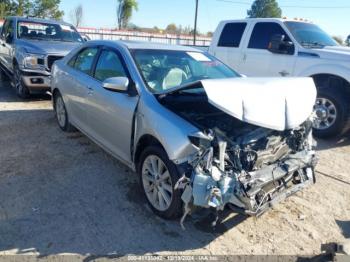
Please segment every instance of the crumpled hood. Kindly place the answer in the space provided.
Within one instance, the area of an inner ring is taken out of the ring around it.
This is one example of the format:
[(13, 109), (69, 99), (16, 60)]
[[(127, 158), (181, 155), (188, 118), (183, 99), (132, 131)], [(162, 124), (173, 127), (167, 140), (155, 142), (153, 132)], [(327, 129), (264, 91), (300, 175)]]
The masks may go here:
[(318, 54), (321, 58), (335, 60), (339, 60), (349, 62), (350, 58), (350, 47), (340, 46), (324, 46), (326, 47), (315, 49), (311, 49), (310, 52)]
[(312, 78), (231, 78), (229, 79), (205, 80), (201, 81), (207, 95), (209, 103), (228, 114), (245, 122), (267, 128), (281, 131), (296, 128), (305, 121), (312, 113), (316, 97), (316, 88)]
[(33, 40), (29, 40), (25, 39), (27, 40), (17, 40), (16, 44), (20, 47), (25, 49), (27, 53), (44, 54), (42, 55), (51, 54), (56, 54), (64, 56), (66, 55), (76, 47), (80, 45), (82, 43), (76, 42), (67, 42), (53, 41)]

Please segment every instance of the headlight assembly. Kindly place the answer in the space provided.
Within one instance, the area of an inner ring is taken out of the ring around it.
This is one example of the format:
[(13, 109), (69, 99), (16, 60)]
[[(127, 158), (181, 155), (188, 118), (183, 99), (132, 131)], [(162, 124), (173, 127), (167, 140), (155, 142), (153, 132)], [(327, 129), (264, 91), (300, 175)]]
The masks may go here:
[(45, 68), (45, 56), (43, 55), (36, 54), (32, 54), (26, 53), (23, 59), (23, 67), (27, 69), (35, 69), (44, 70)]

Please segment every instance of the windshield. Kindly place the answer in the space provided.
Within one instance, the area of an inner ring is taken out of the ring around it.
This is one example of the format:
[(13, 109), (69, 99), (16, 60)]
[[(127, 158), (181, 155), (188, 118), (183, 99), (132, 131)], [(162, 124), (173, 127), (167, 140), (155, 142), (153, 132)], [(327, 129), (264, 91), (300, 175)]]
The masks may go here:
[(336, 46), (338, 45), (335, 40), (320, 28), (314, 24), (298, 22), (285, 22), (285, 24), (292, 34), (297, 41), (303, 46), (307, 48), (317, 48), (327, 46)]
[(185, 84), (205, 79), (213, 79), (239, 77), (238, 74), (210, 55), (199, 52), (194, 52), (162, 50), (134, 50), (132, 53), (135, 61), (147, 85), (152, 92), (162, 92), (172, 88), (176, 88)]
[(56, 41), (73, 42), (84, 42), (80, 35), (73, 26), (58, 24), (43, 23), (23, 21), (24, 22), (18, 22), (18, 38), (36, 40)]

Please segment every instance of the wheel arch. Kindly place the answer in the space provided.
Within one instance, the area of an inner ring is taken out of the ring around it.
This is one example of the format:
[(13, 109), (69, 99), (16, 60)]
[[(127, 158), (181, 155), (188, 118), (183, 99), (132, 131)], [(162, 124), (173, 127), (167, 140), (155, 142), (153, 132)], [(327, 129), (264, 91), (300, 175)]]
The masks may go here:
[(337, 89), (350, 98), (350, 82), (346, 79), (343, 77), (336, 74), (324, 73), (319, 73), (311, 75), (310, 75), (314, 80), (317, 89), (328, 88), (332, 88), (333, 90)]
[(155, 146), (159, 146), (166, 152), (165, 148), (164, 147), (159, 140), (152, 135), (148, 134), (144, 134), (139, 138), (137, 143), (136, 144), (134, 152), (135, 152), (133, 158), (135, 165), (136, 169), (138, 167), (141, 155), (144, 149), (148, 147), (153, 145)]
[(60, 94), (60, 92), (58, 88), (54, 88), (54, 90), (52, 92), (52, 101), (53, 107), (55, 110), (55, 99), (58, 94)]

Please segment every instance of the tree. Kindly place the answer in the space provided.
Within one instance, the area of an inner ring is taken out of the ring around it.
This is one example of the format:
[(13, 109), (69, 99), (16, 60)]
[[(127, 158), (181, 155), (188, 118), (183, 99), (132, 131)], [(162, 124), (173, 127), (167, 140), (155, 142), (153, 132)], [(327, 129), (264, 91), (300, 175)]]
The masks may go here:
[(346, 40), (345, 42), (347, 46), (350, 46), (350, 35), (349, 35)]
[(131, 21), (132, 14), (134, 10), (138, 11), (138, 5), (137, 0), (118, 0), (117, 14), (117, 18), (118, 26), (119, 29), (126, 28), (129, 23), (130, 19)]
[(16, 0), (18, 1), (10, 0), (0, 0), (0, 19), (3, 19), (7, 16), (15, 15), (22, 16), (30, 14), (32, 7), (32, 1), (28, 0)]
[(251, 18), (268, 18), (272, 17), (276, 18), (280, 18), (282, 14), (282, 10), (281, 9), (276, 1), (277, 0), (255, 0), (252, 5), (250, 10), (247, 11), (248, 16)]
[(338, 44), (343, 45), (344, 43), (343, 38), (339, 36), (333, 36), (333, 38)]
[(4, 0), (0, 2), (0, 19), (4, 19), (7, 16), (12, 14), (11, 11), (12, 9), (13, 11), (13, 5), (12, 7), (13, 3), (10, 1), (8, 0)]
[(16, 4), (15, 2), (16, 8), (16, 15), (18, 16), (22, 16), (29, 15), (33, 7), (32, 1), (28, 0), (18, 0)]
[(176, 34), (178, 31), (178, 29), (175, 23), (172, 23), (168, 25), (167, 26), (165, 30), (168, 32), (166, 33)]
[(34, 0), (32, 14), (33, 16), (41, 18), (48, 18), (55, 19), (59, 20), (63, 18), (64, 12), (60, 10), (59, 9), (60, 0)]
[(75, 27), (80, 27), (82, 23), (83, 17), (83, 6), (80, 4), (74, 8), (70, 13), (70, 19)]

